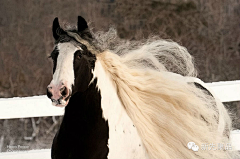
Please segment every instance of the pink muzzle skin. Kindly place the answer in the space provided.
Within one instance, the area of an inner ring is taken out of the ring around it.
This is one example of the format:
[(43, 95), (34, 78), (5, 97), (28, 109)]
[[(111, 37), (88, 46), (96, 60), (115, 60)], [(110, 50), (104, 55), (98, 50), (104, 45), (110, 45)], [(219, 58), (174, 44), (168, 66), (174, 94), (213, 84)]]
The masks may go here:
[(70, 91), (63, 82), (61, 82), (58, 84), (54, 84), (51, 82), (49, 86), (48, 84), (47, 91), (48, 97), (52, 100), (52, 104), (55, 106), (61, 107), (65, 107), (68, 104), (70, 96)]

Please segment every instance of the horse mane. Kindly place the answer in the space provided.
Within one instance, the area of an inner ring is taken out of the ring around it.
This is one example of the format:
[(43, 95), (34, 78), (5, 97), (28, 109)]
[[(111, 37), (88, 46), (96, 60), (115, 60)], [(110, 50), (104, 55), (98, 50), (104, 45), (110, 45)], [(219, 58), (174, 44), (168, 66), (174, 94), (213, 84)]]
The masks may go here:
[[(94, 34), (97, 45), (102, 47), (103, 52), (96, 51), (90, 44), (79, 37), (75, 35), (74, 36), (78, 41), (83, 42), (96, 54), (97, 60), (99, 60), (114, 84), (119, 98), (124, 108), (136, 127), (150, 158), (214, 158), (218, 159), (223, 158), (230, 158), (237, 155), (233, 151), (213, 150), (201, 150), (195, 152), (187, 148), (187, 143), (191, 141), (200, 147), (203, 144), (220, 143), (225, 144), (230, 143), (230, 139), (228, 138), (228, 134), (231, 129), (231, 121), (227, 112), (221, 102), (218, 102), (204, 91), (197, 88), (183, 80), (189, 76), (195, 77), (197, 72), (195, 68), (192, 56), (188, 53), (187, 49), (174, 42), (160, 39), (154, 37), (144, 41), (138, 42), (124, 42), (116, 38), (116, 31), (113, 29), (106, 33), (100, 32)], [(220, 131), (219, 127), (223, 128)], [(69, 35), (73, 36), (71, 32)]]

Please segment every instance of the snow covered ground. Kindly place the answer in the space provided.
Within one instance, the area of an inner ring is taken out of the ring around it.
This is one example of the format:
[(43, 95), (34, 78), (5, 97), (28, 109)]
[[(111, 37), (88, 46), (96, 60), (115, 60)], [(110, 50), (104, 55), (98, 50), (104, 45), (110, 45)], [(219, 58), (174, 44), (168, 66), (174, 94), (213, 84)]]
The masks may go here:
[[(0, 153), (0, 159), (51, 159), (51, 150), (49, 149), (44, 149), (42, 150), (35, 150), (19, 152), (10, 152)], [(231, 135), (232, 141), (232, 147), (235, 147), (236, 150), (240, 150), (240, 130), (234, 130), (236, 131), (232, 131)]]
[(240, 151), (240, 130), (235, 130), (233, 131), (232, 131), (230, 136), (232, 141), (232, 147), (235, 147), (236, 150)]
[(21, 151), (19, 152), (10, 152), (0, 153), (0, 159), (51, 159), (51, 150), (49, 149), (44, 149), (42, 150), (34, 150), (22, 152)]

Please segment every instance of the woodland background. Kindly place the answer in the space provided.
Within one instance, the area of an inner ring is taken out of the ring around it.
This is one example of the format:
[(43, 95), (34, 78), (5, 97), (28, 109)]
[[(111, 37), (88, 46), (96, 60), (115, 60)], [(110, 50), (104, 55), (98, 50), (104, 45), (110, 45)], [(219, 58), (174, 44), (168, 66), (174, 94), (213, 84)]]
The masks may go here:
[[(48, 59), (53, 47), (53, 41), (51, 29), (52, 22), (55, 17), (59, 17), (60, 23), (65, 22), (76, 25), (78, 15), (83, 16), (89, 23), (92, 28), (97, 31), (102, 30), (107, 31), (110, 26), (114, 25), (117, 29), (119, 37), (124, 39), (135, 40), (146, 38), (150, 35), (157, 35), (163, 38), (171, 39), (186, 47), (195, 58), (196, 65), (199, 71), (199, 78), (206, 82), (233, 80), (240, 80), (240, 0), (135, 0), (63, 0), (47, 1), (13, 0), (9, 1), (5, 0), (0, 0), (0, 98), (20, 97), (46, 94), (46, 86), (49, 84), (52, 77), (52, 62)], [(60, 124), (62, 117), (44, 117), (40, 118), (35, 118), (4, 120), (0, 120), (0, 152), (7, 151), (7, 145), (29, 145), (30, 149), (49, 148), (51, 147), (52, 140)], [(240, 120), (236, 117), (240, 115), (240, 105), (238, 101), (227, 105), (232, 113), (237, 116), (234, 118), (234, 128), (240, 128)]]

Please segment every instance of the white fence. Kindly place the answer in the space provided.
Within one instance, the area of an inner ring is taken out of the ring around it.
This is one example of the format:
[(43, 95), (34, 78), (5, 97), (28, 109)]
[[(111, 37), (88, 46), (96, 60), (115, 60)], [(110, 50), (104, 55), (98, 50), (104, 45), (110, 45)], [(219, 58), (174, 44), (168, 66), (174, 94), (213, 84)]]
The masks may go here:
[[(59, 116), (64, 114), (64, 109), (62, 108), (55, 107), (51, 105), (51, 101), (45, 96), (33, 96), (35, 97), (13, 98), (0, 99), (0, 119), (26, 118), (31, 117), (54, 116)], [(222, 102), (227, 102), (240, 101), (240, 80), (236, 81), (230, 81), (222, 82), (206, 83), (215, 94)], [(0, 158), (9, 159), (26, 159), (31, 158), (40, 159), (50, 159), (50, 150), (33, 150), (28, 152), (18, 152), (4, 153), (0, 153)], [(236, 149), (240, 150), (240, 131), (234, 131), (230, 134), (233, 142), (233, 146), (237, 148)]]

